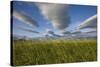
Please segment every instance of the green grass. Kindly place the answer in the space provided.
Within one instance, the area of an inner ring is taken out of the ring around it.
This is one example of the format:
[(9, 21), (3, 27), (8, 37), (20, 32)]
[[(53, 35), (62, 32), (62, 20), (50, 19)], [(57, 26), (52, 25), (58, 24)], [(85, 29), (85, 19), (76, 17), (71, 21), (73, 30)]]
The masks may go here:
[(45, 64), (49, 64), (64, 63), (80, 62), (92, 61), (96, 61), (97, 59), (97, 45), (96, 40), (92, 39), (87, 40), (85, 39), (76, 39), (74, 40), (68, 39), (66, 40), (48, 40), (50, 41), (46, 40), (36, 40), (30, 41), (32, 40), (28, 41), (30, 40), (26, 41), (22, 40), (13, 41), (13, 49), (12, 47), (13, 51), (13, 65), (30, 65)]

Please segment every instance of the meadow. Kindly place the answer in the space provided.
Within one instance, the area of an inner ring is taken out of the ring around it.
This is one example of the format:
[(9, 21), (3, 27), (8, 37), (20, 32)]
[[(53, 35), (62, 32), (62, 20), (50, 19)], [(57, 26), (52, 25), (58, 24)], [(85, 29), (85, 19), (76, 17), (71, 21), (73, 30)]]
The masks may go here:
[(17, 66), (20, 65), (34, 65), (47, 64), (51, 64), (66, 63), (81, 62), (96, 61), (97, 59), (97, 43), (95, 39), (65, 39), (59, 40), (60, 39), (56, 40), (14, 40), (12, 44), (13, 48), (11, 49), (13, 50), (12, 53), (12, 58), (13, 56), (12, 61), (13, 59), (12, 64)]

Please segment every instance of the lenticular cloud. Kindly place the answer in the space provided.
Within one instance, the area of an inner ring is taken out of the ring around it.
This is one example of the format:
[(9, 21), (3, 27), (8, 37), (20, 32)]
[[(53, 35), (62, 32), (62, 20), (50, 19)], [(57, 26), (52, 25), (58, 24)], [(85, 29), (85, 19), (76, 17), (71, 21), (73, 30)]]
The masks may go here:
[(19, 20), (25, 23), (30, 24), (35, 27), (38, 27), (38, 23), (33, 19), (31, 18), (33, 17), (30, 17), (23, 12), (17, 11), (18, 10), (13, 10), (13, 17), (14, 17)]
[(36, 4), (40, 10), (42, 15), (43, 15), (45, 19), (49, 20), (52, 24), (54, 28), (56, 28), (60, 30), (64, 30), (67, 26), (68, 28), (68, 26), (70, 23), (70, 18), (68, 14), (68, 5), (62, 4), (58, 4), (44, 3), (36, 3)]

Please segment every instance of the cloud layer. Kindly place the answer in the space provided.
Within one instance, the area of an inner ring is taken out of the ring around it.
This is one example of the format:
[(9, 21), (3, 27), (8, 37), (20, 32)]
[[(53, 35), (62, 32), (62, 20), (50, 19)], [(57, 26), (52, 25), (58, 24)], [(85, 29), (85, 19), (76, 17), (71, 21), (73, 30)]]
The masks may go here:
[(27, 15), (23, 12), (15, 10), (13, 10), (13, 17), (14, 17), (20, 21), (21, 21), (27, 24), (31, 24), (32, 26), (37, 27), (39, 26), (37, 22), (33, 19)]
[(68, 28), (68, 26), (70, 23), (70, 18), (68, 14), (68, 5), (62, 4), (55, 4), (51, 3), (53, 4), (49, 3), (36, 3), (36, 4), (40, 10), (42, 15), (46, 18), (45, 19), (49, 20), (52, 24), (54, 28), (56, 28), (60, 30), (64, 30), (67, 26)]
[(97, 28), (97, 15), (93, 15), (95, 16), (92, 16), (84, 21), (85, 22), (81, 22), (83, 23), (78, 26), (78, 29), (91, 28)]

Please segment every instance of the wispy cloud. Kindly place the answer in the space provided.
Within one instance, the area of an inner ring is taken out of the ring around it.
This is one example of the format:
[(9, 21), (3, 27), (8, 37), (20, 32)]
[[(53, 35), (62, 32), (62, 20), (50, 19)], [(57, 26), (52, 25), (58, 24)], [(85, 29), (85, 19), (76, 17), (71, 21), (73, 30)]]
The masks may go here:
[(49, 20), (52, 24), (54, 28), (56, 28), (60, 30), (63, 30), (69, 26), (70, 22), (70, 18), (68, 14), (68, 5), (63, 4), (59, 4), (47, 3), (36, 3), (36, 4), (40, 10), (41, 14), (45, 17), (45, 19)]
[(14, 17), (19, 20), (27, 24), (30, 24), (34, 27), (38, 27), (39, 25), (38, 24), (34, 19), (23, 12), (21, 11), (13, 10), (13, 17)]

